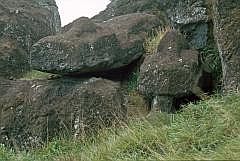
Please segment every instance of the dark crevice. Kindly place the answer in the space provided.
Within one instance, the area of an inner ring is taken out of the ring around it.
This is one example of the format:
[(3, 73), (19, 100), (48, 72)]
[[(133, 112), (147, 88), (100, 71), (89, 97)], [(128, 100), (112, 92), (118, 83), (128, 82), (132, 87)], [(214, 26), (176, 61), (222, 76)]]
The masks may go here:
[(202, 73), (201, 77), (200, 77), (198, 82), (198, 86), (202, 91), (203, 93), (199, 93), (199, 96), (193, 93), (191, 93), (184, 95), (179, 96), (175, 96), (173, 100), (173, 112), (176, 112), (182, 109), (184, 105), (186, 105), (190, 103), (194, 103), (194, 104), (201, 100), (200, 95), (204, 93), (204, 96), (205, 95), (209, 95), (213, 94), (216, 88), (216, 82), (213, 74), (205, 71), (202, 71)]
[(184, 106), (185, 105), (186, 105), (190, 103), (196, 103), (201, 100), (200, 97), (199, 97), (192, 93), (189, 94), (184, 96), (174, 97), (173, 102), (173, 110), (172, 112), (174, 113), (180, 111)]
[(213, 74), (205, 71), (203, 71), (198, 83), (198, 87), (200, 87), (204, 93), (209, 95), (212, 94), (213, 94), (213, 93), (216, 88), (215, 85), (216, 87), (215, 83), (216, 85), (215, 81), (216, 82), (214, 77)]
[(66, 75), (65, 77), (80, 78), (84, 78), (99, 77), (107, 79), (114, 81), (122, 81), (128, 79), (129, 75), (135, 70), (137, 66), (139, 66), (141, 60), (142, 62), (142, 58), (140, 58), (134, 61), (130, 64), (123, 67), (122, 67), (115, 69), (105, 71), (93, 72), (89, 73), (79, 74)]

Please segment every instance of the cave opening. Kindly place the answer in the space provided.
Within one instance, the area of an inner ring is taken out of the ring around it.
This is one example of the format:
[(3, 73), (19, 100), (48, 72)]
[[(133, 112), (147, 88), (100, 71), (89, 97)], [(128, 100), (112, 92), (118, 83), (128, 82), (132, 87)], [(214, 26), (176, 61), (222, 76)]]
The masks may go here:
[(173, 100), (173, 111), (174, 113), (181, 110), (184, 106), (190, 103), (192, 103), (194, 104), (198, 102), (204, 98), (205, 96), (209, 96), (213, 94), (216, 89), (217, 86), (216, 83), (217, 82), (213, 74), (214, 73), (205, 72), (207, 71), (202, 71), (202, 73), (201, 78), (200, 76), (197, 86), (203, 91), (197, 95), (191, 92), (191, 93), (184, 95), (179, 96), (175, 96)]
[(202, 99), (198, 96), (192, 93), (190, 93), (190, 94), (182, 96), (176, 97), (174, 97), (173, 102), (173, 109), (172, 113), (175, 113), (182, 110), (185, 106), (186, 105), (188, 105), (190, 103), (196, 104), (197, 102), (201, 100)]
[(142, 56), (131, 63), (125, 66), (119, 68), (102, 71), (95, 72), (83, 73), (79, 74), (75, 73), (66, 75), (66, 77), (79, 78), (89, 78), (94, 77), (108, 79), (114, 81), (125, 81), (131, 79), (129, 78), (134, 72), (138, 71), (143, 60)]

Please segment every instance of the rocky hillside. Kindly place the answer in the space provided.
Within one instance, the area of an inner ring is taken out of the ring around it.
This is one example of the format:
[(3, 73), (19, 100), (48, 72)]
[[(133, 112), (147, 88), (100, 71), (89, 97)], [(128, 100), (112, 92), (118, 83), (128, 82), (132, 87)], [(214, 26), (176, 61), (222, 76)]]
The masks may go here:
[[(18, 149), (23, 149), (37, 147), (58, 136), (73, 136), (77, 138), (93, 134), (103, 127), (116, 126), (132, 117), (149, 116), (157, 112), (173, 113), (180, 109), (182, 104), (206, 98), (216, 90), (227, 92), (238, 90), (240, 83), (239, 65), (240, 41), (240, 0), (234, 0), (229, 1), (219, 0), (212, 1), (206, 0), (112, 0), (106, 9), (91, 19), (82, 17), (61, 28), (60, 18), (56, 4), (54, 0), (10, 0), (6, 1), (0, 0), (0, 65), (1, 69), (0, 74), (0, 143)], [(25, 78), (27, 73), (33, 73), (35, 70), (48, 73), (46, 77), (39, 79), (34, 78), (30, 80)]]
[(176, 114), (156, 113), (150, 117), (146, 118), (131, 120), (127, 124), (102, 130), (100, 134), (90, 138), (72, 139), (67, 137), (53, 140), (40, 149), (35, 149), (27, 152), (21, 151), (16, 154), (16, 152), (8, 150), (8, 148), (0, 145), (0, 161), (47, 161), (63, 160), (76, 161), (106, 161), (104, 160), (114, 161), (118, 160), (125, 161), (142, 161), (183, 160), (239, 160), (240, 156), (240, 119), (239, 115), (240, 109), (240, 101), (239, 94), (229, 94), (224, 96), (216, 95), (207, 100), (186, 106), (182, 111)]

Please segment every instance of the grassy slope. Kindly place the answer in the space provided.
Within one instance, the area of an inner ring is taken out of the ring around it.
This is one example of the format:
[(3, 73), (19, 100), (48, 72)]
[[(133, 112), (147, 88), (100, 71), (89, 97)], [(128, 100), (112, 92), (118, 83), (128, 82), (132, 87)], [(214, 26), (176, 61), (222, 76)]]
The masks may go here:
[(57, 140), (48, 144), (45, 148), (27, 153), (15, 154), (0, 147), (0, 160), (8, 161), (21, 160), (27, 161), (38, 160), (63, 160), (68, 161), (72, 160), (95, 161), (103, 160), (104, 161), (111, 160), (118, 161), (127, 160), (131, 161), (138, 160), (165, 160), (188, 159), (193, 160), (216, 159), (221, 160), (232, 159), (240, 159), (240, 94), (232, 94), (225, 96), (215, 96), (209, 100), (203, 101), (196, 105), (189, 104), (181, 113), (173, 115), (156, 114), (156, 115), (144, 120), (137, 120), (133, 121), (127, 126), (102, 131), (100, 135), (92, 139), (83, 141), (65, 140)]

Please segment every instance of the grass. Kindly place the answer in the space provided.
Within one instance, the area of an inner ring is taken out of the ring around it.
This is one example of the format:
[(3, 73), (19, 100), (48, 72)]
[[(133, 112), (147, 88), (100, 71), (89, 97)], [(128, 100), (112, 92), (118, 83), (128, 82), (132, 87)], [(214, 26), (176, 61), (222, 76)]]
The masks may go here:
[(145, 39), (144, 48), (146, 53), (149, 54), (153, 54), (157, 52), (158, 48), (159, 45), (162, 39), (165, 35), (170, 29), (170, 27), (165, 27), (167, 28), (161, 28), (157, 30), (154, 31), (151, 36), (150, 36)]
[(156, 113), (145, 119), (140, 119), (132, 121), (122, 127), (103, 130), (98, 136), (84, 140), (58, 139), (49, 143), (46, 147), (26, 153), (22, 152), (15, 153), (6, 149), (2, 145), (0, 148), (0, 160), (8, 161), (17, 161), (15, 160), (26, 161), (50, 160), (67, 161), (124, 161), (155, 160), (229, 160), (238, 160), (240, 156), (240, 94), (231, 94), (224, 96), (216, 95), (208, 100), (202, 101), (195, 105), (190, 104), (180, 112), (176, 114), (169, 115), (161, 113)]
[(25, 74), (21, 79), (22, 80), (27, 80), (42, 79), (49, 79), (51, 77), (58, 76), (55, 74), (53, 74), (39, 71), (35, 70), (31, 70), (31, 71)]

